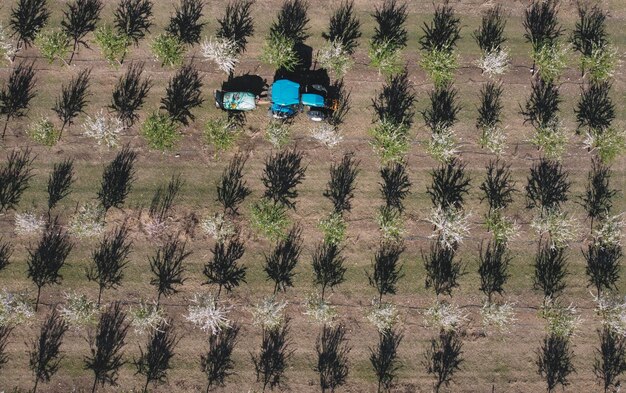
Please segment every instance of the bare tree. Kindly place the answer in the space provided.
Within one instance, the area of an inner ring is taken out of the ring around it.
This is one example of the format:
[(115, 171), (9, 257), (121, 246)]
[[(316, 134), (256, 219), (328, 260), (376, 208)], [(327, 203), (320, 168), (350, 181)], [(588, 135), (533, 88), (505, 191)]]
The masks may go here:
[(620, 385), (619, 377), (626, 371), (626, 339), (621, 335), (617, 333), (608, 327), (605, 327), (597, 332), (600, 339), (600, 346), (596, 350), (596, 356), (593, 367), (594, 373), (600, 385), (604, 387), (604, 392), (606, 393), (618, 390)]
[(308, 30), (308, 25), (310, 20), (308, 16), (308, 12), (309, 4), (307, 0), (284, 0), (280, 9), (276, 20), (270, 25), (270, 36), (281, 36), (287, 38), (295, 44), (303, 43), (309, 37)]
[(589, 281), (587, 286), (594, 286), (597, 291), (597, 295), (600, 296), (604, 290), (608, 291), (617, 290), (617, 282), (619, 278), (619, 274), (621, 269), (620, 262), (623, 255), (621, 245), (617, 244), (611, 244), (605, 245), (594, 242), (588, 245), (587, 250), (583, 250), (583, 255), (587, 263), (585, 270)]
[(463, 273), (462, 261), (455, 261), (456, 252), (455, 248), (443, 246), (437, 238), (431, 244), (429, 253), (427, 254), (422, 251), (422, 258), (424, 262), (424, 266), (426, 271), (425, 285), (426, 289), (432, 287), (435, 291), (436, 295), (444, 294), (451, 295), (452, 289), (459, 286), (458, 280)]
[(167, 32), (177, 37), (182, 43), (192, 45), (199, 42), (203, 26), (207, 23), (200, 22), (202, 15), (204, 4), (202, 0), (181, 0), (180, 5), (175, 7), (175, 13), (170, 19), (169, 25), (166, 27)]
[(314, 280), (315, 284), (321, 286), (321, 298), (324, 299), (326, 288), (331, 289), (345, 281), (345, 274), (347, 269), (344, 265), (345, 257), (341, 256), (342, 248), (334, 243), (322, 242), (315, 248), (312, 265), (315, 276)]
[(515, 187), (516, 183), (512, 179), (512, 173), (509, 164), (502, 163), (498, 160), (490, 160), (487, 169), (487, 175), (480, 187), (484, 194), (480, 201), (487, 200), (489, 207), (489, 214), (495, 210), (504, 209), (510, 205), (513, 201), (513, 196), (516, 191)]
[(31, 344), (32, 349), (29, 353), (29, 365), (31, 370), (35, 376), (35, 381), (33, 393), (36, 393), (39, 381), (47, 383), (54, 375), (58, 371), (62, 355), (60, 349), (64, 335), (68, 328), (67, 324), (57, 310), (53, 309), (51, 313), (45, 321), (41, 328), (39, 338)]
[(358, 45), (358, 39), (362, 36), (361, 29), (361, 22), (355, 14), (354, 5), (354, 0), (342, 0), (341, 4), (334, 10), (329, 22), (328, 32), (321, 33), (323, 38), (332, 43), (338, 43), (349, 54), (353, 54)]
[(504, 291), (504, 285), (510, 276), (508, 272), (508, 268), (512, 258), (505, 244), (496, 242), (489, 241), (486, 247), (483, 247), (483, 243), (481, 242), (479, 254), (480, 265), (478, 270), (481, 282), (480, 289), (487, 297), (489, 303), (491, 303), (493, 295), (497, 293), (501, 295)]
[(534, 273), (534, 288), (542, 290), (545, 298), (556, 298), (562, 293), (566, 286), (565, 279), (567, 275), (567, 262), (564, 248), (558, 247), (553, 247), (547, 242), (540, 242), (538, 248), (537, 254), (535, 258)]
[(116, 383), (119, 370), (126, 362), (122, 359), (126, 336), (130, 325), (126, 320), (126, 314), (123, 310), (120, 302), (113, 302), (108, 307), (105, 312), (101, 314), (95, 336), (90, 336), (88, 340), (90, 347), (90, 355), (85, 358), (85, 368), (94, 372), (94, 382), (92, 388), (92, 393), (96, 391), (98, 383), (102, 386), (106, 384), (112, 385)]
[(223, 38), (233, 42), (237, 45), (237, 52), (241, 53), (245, 52), (248, 40), (254, 33), (254, 27), (253, 18), (251, 14), (251, 10), (255, 0), (232, 0), (227, 4), (223, 18), (218, 19), (219, 28), (217, 29), (216, 36), (219, 38)]
[(152, 25), (153, 8), (153, 4), (151, 0), (120, 0), (120, 1), (114, 13), (114, 23), (118, 33), (125, 35), (134, 41), (135, 45), (138, 45), (139, 41), (145, 37)]
[(548, 209), (559, 208), (561, 204), (568, 200), (568, 192), (572, 183), (568, 181), (568, 173), (564, 171), (561, 163), (557, 161), (548, 160), (542, 157), (539, 162), (534, 163), (527, 179), (526, 191), (527, 203), (528, 208), (538, 207), (543, 210)]
[(266, 189), (264, 195), (267, 198), (291, 208), (295, 209), (296, 204), (295, 200), (298, 196), (298, 192), (296, 188), (305, 178), (306, 167), (303, 167), (301, 163), (303, 157), (301, 152), (296, 150), (279, 151), (266, 159), (262, 179), (264, 185)]
[(394, 208), (403, 211), (404, 209), (403, 201), (410, 192), (411, 183), (406, 168), (406, 163), (388, 163), (385, 167), (381, 168), (380, 173), (384, 183), (379, 183), (381, 193), (385, 201), (385, 205), (389, 208)]
[(67, 232), (64, 232), (56, 217), (49, 222), (43, 233), (41, 238), (36, 246), (28, 248), (28, 276), (37, 287), (37, 295), (35, 307), (35, 311), (37, 311), (42, 288), (47, 285), (56, 284), (60, 284), (62, 277), (60, 270), (65, 264), (67, 258), (73, 247)]
[(469, 192), (470, 178), (465, 171), (465, 164), (460, 162), (457, 158), (454, 158), (447, 163), (441, 164), (438, 168), (431, 172), (432, 181), (431, 186), (427, 187), (427, 192), (434, 206), (439, 206), (445, 209), (450, 207), (457, 208), (462, 208), (466, 196)]
[(195, 120), (195, 116), (191, 112), (191, 110), (201, 105), (204, 101), (201, 96), (202, 79), (197, 69), (190, 64), (188, 64), (179, 69), (169, 82), (166, 91), (166, 96), (161, 99), (161, 108), (167, 111), (172, 120), (179, 122), (186, 126), (189, 125), (189, 122)]
[(618, 190), (610, 187), (610, 181), (612, 174), (611, 168), (603, 164), (598, 158), (592, 160), (592, 169), (588, 174), (585, 194), (581, 197), (583, 206), (591, 223), (591, 229), (593, 230), (594, 221), (608, 216), (612, 209), (614, 196), (618, 195)]
[(239, 206), (251, 192), (243, 177), (243, 172), (247, 158), (240, 154), (236, 154), (231, 160), (229, 164), (224, 170), (220, 179), (217, 184), (217, 200), (222, 204), (224, 211), (237, 216)]

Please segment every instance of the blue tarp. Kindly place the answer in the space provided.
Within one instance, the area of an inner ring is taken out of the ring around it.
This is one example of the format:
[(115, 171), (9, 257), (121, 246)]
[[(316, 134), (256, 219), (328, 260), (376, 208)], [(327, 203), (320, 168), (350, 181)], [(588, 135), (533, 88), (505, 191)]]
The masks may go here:
[(300, 103), (299, 94), (300, 84), (284, 79), (275, 82), (272, 86), (271, 95), (273, 104), (283, 106), (297, 105)]
[(322, 108), (325, 106), (324, 99), (321, 95), (317, 94), (316, 94), (307, 93), (302, 95), (302, 102), (303, 104), (311, 107), (315, 107)]

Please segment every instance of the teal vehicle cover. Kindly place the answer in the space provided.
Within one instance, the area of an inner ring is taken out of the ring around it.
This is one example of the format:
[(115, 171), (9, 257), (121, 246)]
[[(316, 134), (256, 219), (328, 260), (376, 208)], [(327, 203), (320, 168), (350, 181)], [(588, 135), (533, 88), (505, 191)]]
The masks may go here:
[(285, 106), (298, 105), (300, 102), (299, 96), (300, 84), (284, 79), (275, 82), (272, 86), (271, 95), (272, 99), (272, 103), (275, 105)]
[(321, 95), (317, 94), (306, 93), (302, 95), (302, 104), (312, 107), (316, 107), (323, 108), (325, 105), (324, 99)]

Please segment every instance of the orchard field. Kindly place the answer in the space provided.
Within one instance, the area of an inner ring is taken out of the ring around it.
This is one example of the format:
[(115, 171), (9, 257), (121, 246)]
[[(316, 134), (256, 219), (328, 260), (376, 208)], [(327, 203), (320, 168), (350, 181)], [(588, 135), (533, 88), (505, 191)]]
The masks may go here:
[[(315, 124), (303, 112), (284, 122), (271, 119), (263, 102), (237, 122), (214, 105), (213, 93), (230, 77), (206, 56), (208, 43), (214, 44), (228, 1), (204, 0), (197, 43), (183, 44), (182, 62), (170, 65), (155, 57), (154, 43), (165, 37), (179, 40), (190, 32), (168, 29), (178, 1), (154, 0), (150, 30), (135, 43), (129, 40), (124, 58), (106, 61), (92, 31), (87, 32), (70, 62), (72, 47), (50, 62), (41, 52), (42, 37), (0, 62), (0, 128), (6, 123), (7, 87), (17, 68), (33, 66), (34, 94), (22, 116), (11, 116), (0, 146), (0, 167), (7, 168), (11, 153), (25, 154), (31, 177), (15, 202), (3, 202), (15, 179), (3, 168), (0, 178), (0, 392), (90, 392), (94, 386), (101, 392), (207, 392), (259, 392), (263, 391), (412, 392), (525, 392), (563, 389), (568, 392), (615, 391), (626, 368), (626, 314), (620, 236), (625, 201), (626, 95), (622, 60), (626, 39), (626, 3), (618, 0), (587, 4), (587, 13), (609, 13), (598, 29), (606, 28), (605, 46), (594, 46), (583, 73), (580, 53), (571, 39), (580, 17), (576, 1), (563, 0), (555, 7), (558, 35), (527, 39), (524, 24), (532, 7), (549, 16), (553, 1), (479, 1), (355, 0), (351, 12), (361, 22), (357, 48), (339, 54), (351, 64), (342, 78), (330, 70), (331, 84), (343, 78), (343, 94), (337, 93), (338, 102), (349, 101), (348, 114)], [(256, 0), (250, 8), (254, 29), (230, 76), (257, 75), (271, 85), (278, 67), (268, 55), (276, 27), (279, 12), (296, 0)], [(122, 126), (110, 104), (119, 79), (139, 63), (151, 85), (133, 123)], [(98, 351), (104, 320), (114, 315), (120, 306), (126, 328), (119, 366), (100, 378), (88, 365)], [(160, 109), (162, 97), (181, 98), (181, 92), (168, 93), (168, 84), (186, 71), (201, 79), (201, 104), (191, 108), (192, 117), (173, 119), (171, 107)], [(331, 42), (322, 36), (341, 1), (309, 0), (306, 44), (319, 61)], [(176, 293), (158, 294), (151, 263), (169, 247), (184, 247), (182, 283), (172, 285)], [(508, 55), (487, 72), (479, 65), (486, 55), (473, 36), (489, 11), (496, 9), (504, 22), (504, 43), (493, 46), (490, 55)], [(235, 213), (218, 200), (218, 187), (232, 160), (244, 159), (243, 178), (249, 191)], [(128, 195), (106, 206), (103, 173), (119, 155), (130, 159), (132, 177)], [(153, 338), (175, 334), (173, 353), (159, 381), (148, 380), (140, 364)], [(65, 125), (58, 112), (60, 93), (89, 70), (85, 102)], [(56, 360), (36, 356), (43, 324), (51, 318), (63, 327), (58, 368), (46, 373)], [(49, 210), (49, 175), (65, 160), (73, 159), (70, 192)], [(46, 238), (73, 246), (51, 279), (43, 282), (36, 312), (37, 269), (48, 269), (62, 251), (41, 246)], [(19, 1), (46, 6), (51, 13), (41, 32), (62, 31), (65, 10), (77, 0)], [(356, 166), (354, 189), (337, 209), (328, 193), (332, 170), (348, 179)], [(501, 90), (499, 121), (476, 123), (487, 86)], [(17, 44), (10, 21), (19, 0), (0, 1), (0, 44)], [(425, 38), (424, 26), (432, 23), (436, 9), (461, 34), (457, 41), (439, 42), (450, 30)], [(288, 347), (272, 354), (285, 365), (259, 369), (262, 340), (276, 344), (285, 332)], [(409, 192), (381, 193), (383, 169), (409, 176)], [(268, 174), (273, 158), (283, 158), (304, 171), (292, 196), (281, 187), (290, 173), (288, 164)], [(223, 366), (229, 360), (207, 352), (234, 337), (231, 364), (212, 380), (202, 365)], [(85, 134), (94, 118), (121, 130), (112, 144)], [(407, 17), (377, 42), (382, 30), (372, 14), (387, 9)], [(484, 184), (490, 163), (510, 177), (486, 197)], [(118, 0), (104, 0), (96, 27), (113, 26)], [(372, 41), (391, 46), (388, 67), (372, 65)], [(120, 277), (106, 277), (93, 261), (121, 262)], [(378, 377), (372, 363), (372, 353), (390, 355), (390, 367)], [(615, 379), (606, 385), (596, 374), (608, 363), (616, 366)], [(429, 74), (427, 61), (437, 55), (450, 63)], [(170, 206), (165, 198), (178, 175), (181, 182)], [(580, 111), (585, 94), (592, 109), (611, 107), (612, 116), (599, 110)], [(611, 361), (599, 351), (602, 338), (614, 351)], [(210, 134), (224, 124), (235, 140)], [(45, 141), (33, 129), (48, 125), (52, 131)], [(319, 365), (326, 365), (327, 388), (321, 389)], [(378, 346), (390, 338), (399, 341), (396, 351)], [(263, 303), (283, 317), (259, 315)], [(167, 136), (146, 136), (150, 122)], [(334, 362), (318, 362), (322, 346)], [(327, 335), (338, 334), (338, 349), (334, 352)], [(591, 191), (595, 197), (594, 214), (584, 197)], [(262, 208), (284, 216), (272, 219), (262, 215)], [(538, 364), (547, 353), (559, 361)], [(440, 177), (447, 173), (460, 176), (447, 183)], [(76, 302), (80, 301), (87, 312), (77, 316)], [(123, 244), (113, 256), (115, 235)], [(233, 257), (236, 246), (245, 249), (241, 258)], [(489, 277), (502, 285), (480, 285)], [(442, 354), (449, 355), (442, 364), (432, 364)], [(330, 279), (322, 294), (321, 275)], [(316, 271), (313, 261), (329, 261)], [(500, 191), (513, 187), (511, 199)], [(289, 38), (287, 52), (299, 41)], [(588, 185), (595, 168), (597, 182)], [(557, 111), (546, 108), (560, 100)], [(91, 218), (85, 209), (102, 213)]]

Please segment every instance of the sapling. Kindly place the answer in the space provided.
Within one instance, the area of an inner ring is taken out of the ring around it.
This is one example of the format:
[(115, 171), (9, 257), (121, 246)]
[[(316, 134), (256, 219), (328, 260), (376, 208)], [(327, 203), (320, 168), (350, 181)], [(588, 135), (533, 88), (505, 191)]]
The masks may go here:
[(506, 26), (506, 20), (502, 6), (499, 4), (488, 9), (482, 16), (481, 26), (473, 32), (473, 36), (484, 56), (488, 54), (501, 51), (503, 48), (503, 44), (508, 40), (504, 36), (504, 30)]
[(359, 170), (359, 161), (355, 159), (353, 153), (346, 153), (339, 164), (332, 164), (330, 170), (330, 179), (327, 184), (327, 187), (323, 194), (327, 198), (332, 202), (335, 212), (342, 214), (344, 212), (350, 212), (352, 206), (351, 201), (354, 196), (355, 183)]
[(237, 234), (226, 241), (220, 242), (216, 242), (212, 250), (212, 259), (204, 266), (203, 273), (206, 278), (205, 284), (214, 284), (218, 286), (216, 297), (218, 300), (223, 288), (230, 292), (242, 283), (246, 283), (246, 266), (241, 266), (238, 262), (243, 257), (245, 250), (244, 243)]
[(430, 100), (430, 104), (422, 113), (425, 122), (433, 134), (442, 132), (447, 129), (451, 128), (456, 123), (458, 115), (461, 109), (457, 102), (458, 91), (450, 86), (438, 87), (429, 93)]
[(502, 98), (503, 89), (501, 84), (490, 81), (481, 88), (480, 93), (480, 98), (481, 102), (478, 108), (478, 117), (476, 123), (476, 127), (481, 133), (480, 142), (482, 147), (486, 147), (490, 146), (498, 147), (504, 143), (492, 142), (498, 134), (502, 122), (501, 115), (503, 107)]
[(186, 269), (183, 265), (184, 260), (191, 255), (191, 251), (186, 251), (186, 242), (182, 242), (173, 236), (168, 238), (166, 242), (158, 248), (155, 255), (149, 258), (150, 265), (150, 269), (154, 277), (149, 283), (156, 287), (158, 293), (157, 298), (157, 307), (159, 304), (161, 296), (168, 297), (180, 291), (176, 287), (183, 284), (186, 279), (182, 276)]
[(464, 361), (462, 357), (463, 352), (462, 350), (463, 344), (458, 333), (453, 330), (446, 331), (442, 330), (437, 337), (430, 340), (430, 346), (426, 351), (424, 364), (427, 372), (435, 377), (434, 387), (434, 391), (438, 393), (442, 387), (449, 385), (456, 371), (460, 370), (460, 366)]
[(16, 46), (16, 51), (18, 51), (23, 47), (28, 48), (33, 42), (37, 34), (47, 23), (51, 14), (47, 6), (47, 0), (18, 0), (15, 8), (11, 7), (11, 16), (9, 24), (13, 31), (11, 37), (16, 37), (17, 41)]
[(573, 352), (570, 347), (569, 338), (552, 334), (545, 337), (540, 348), (536, 354), (537, 358), (535, 362), (538, 368), (538, 373), (545, 378), (548, 392), (553, 392), (559, 384), (564, 387), (570, 384), (568, 378), (575, 370), (573, 363)]
[(388, 294), (395, 294), (397, 289), (397, 283), (404, 276), (403, 269), (403, 265), (399, 264), (400, 257), (405, 250), (405, 246), (399, 243), (382, 242), (375, 254), (372, 264), (372, 273), (366, 272), (370, 286), (374, 287), (378, 293), (378, 300), (381, 304), (383, 295)]
[(68, 329), (68, 326), (56, 309), (53, 310), (42, 325), (38, 339), (32, 342), (31, 347), (32, 348), (29, 352), (29, 366), (35, 377), (35, 382), (32, 393), (36, 393), (38, 385), (40, 381), (46, 383), (56, 374), (60, 367), (60, 362), (63, 356), (60, 350), (64, 335)]
[(67, 258), (73, 247), (67, 232), (63, 230), (58, 221), (58, 217), (56, 217), (49, 222), (36, 246), (30, 246), (28, 249), (27, 269), (28, 276), (37, 287), (37, 296), (35, 304), (35, 311), (37, 311), (42, 287), (53, 284), (60, 284), (63, 277), (60, 272), (61, 268), (65, 265)]
[(405, 24), (408, 16), (407, 4), (399, 2), (396, 0), (384, 0), (381, 6), (377, 6), (372, 16), (377, 24), (374, 31), (374, 34), (370, 42), (369, 56), (372, 64), (385, 74), (393, 74), (397, 71), (401, 70), (400, 61), (400, 51), (407, 46), (408, 36)]
[(128, 128), (132, 127), (139, 117), (137, 113), (142, 107), (149, 92), (152, 86), (152, 80), (149, 78), (142, 78), (144, 67), (144, 63), (132, 63), (128, 68), (125, 74), (121, 76), (115, 86), (109, 108), (115, 112), (126, 127)]
[(232, 215), (238, 215), (238, 210), (239, 206), (251, 192), (251, 191), (243, 177), (243, 172), (247, 158), (240, 154), (236, 154), (231, 160), (229, 164), (224, 170), (217, 184), (217, 199), (221, 204), (225, 213), (229, 213)]
[(593, 370), (599, 384), (604, 388), (604, 392), (607, 393), (619, 389), (620, 383), (619, 377), (626, 371), (626, 339), (622, 336), (608, 327), (604, 327), (597, 332), (600, 339), (600, 347), (595, 349), (596, 355), (594, 362)]
[(17, 66), (13, 68), (6, 85), (4, 85), (0, 91), (0, 116), (6, 117), (1, 139), (4, 139), (9, 121), (15, 118), (20, 118), (26, 115), (29, 108), (30, 102), (36, 95), (34, 90), (35, 86), (35, 76), (34, 63), (27, 64), (25, 61), (21, 61)]
[(35, 158), (31, 156), (31, 150), (27, 148), (21, 151), (13, 150), (8, 156), (7, 163), (0, 168), (0, 213), (4, 213), (11, 209), (15, 209), (19, 202), (24, 192), (28, 189), (30, 180), (34, 176), (32, 173), (32, 165)]
[(409, 78), (408, 71), (405, 67), (404, 71), (393, 76), (383, 85), (383, 89), (372, 101), (372, 105), (378, 121), (383, 122), (387, 121), (395, 125), (403, 125), (409, 127), (412, 125), (415, 112), (414, 105), (417, 101), (413, 85)]
[(91, 354), (84, 358), (85, 369), (91, 370), (94, 374), (94, 382), (92, 388), (92, 393), (95, 393), (98, 383), (102, 386), (106, 384), (115, 385), (118, 377), (119, 369), (127, 363), (122, 359), (126, 336), (130, 325), (126, 320), (127, 313), (123, 311), (121, 302), (113, 302), (107, 307), (106, 311), (101, 314), (96, 331), (95, 336), (90, 335), (88, 339)]
[(295, 200), (299, 194), (296, 188), (305, 178), (306, 167), (301, 164), (303, 156), (301, 151), (296, 150), (284, 150), (270, 156), (266, 159), (262, 177), (261, 179), (266, 189), (263, 197), (290, 208), (295, 209), (296, 204)]
[(120, 285), (124, 275), (124, 270), (128, 262), (128, 257), (131, 251), (132, 246), (132, 242), (129, 238), (129, 229), (127, 225), (123, 224), (117, 228), (114, 232), (105, 236), (92, 254), (93, 265), (86, 269), (86, 275), (88, 280), (97, 282), (99, 289), (98, 299), (97, 303), (99, 306), (104, 289), (115, 288)]
[(319, 379), (320, 387), (322, 392), (334, 392), (335, 389), (345, 384), (349, 373), (348, 356), (350, 348), (347, 342), (346, 333), (346, 328), (341, 325), (336, 327), (324, 326), (321, 333), (316, 340), (317, 364), (314, 368), (319, 375)]
[(385, 206), (396, 209), (401, 212), (404, 210), (404, 206), (403, 201), (410, 192), (410, 188), (412, 184), (408, 176), (406, 165), (406, 163), (399, 162), (401, 163), (391, 163), (381, 168), (380, 172), (383, 182), (379, 184), (381, 193), (385, 201)]
[(233, 374), (234, 362), (232, 358), (232, 354), (237, 341), (237, 337), (239, 333), (240, 327), (236, 325), (226, 329), (222, 329), (219, 333), (210, 336), (208, 342), (208, 349), (206, 353), (201, 355), (201, 370), (206, 376), (208, 381), (207, 392), (211, 391), (212, 387), (224, 387), (227, 378)]
[(202, 80), (198, 70), (191, 65), (184, 65), (170, 80), (166, 89), (166, 96), (161, 99), (161, 108), (167, 112), (172, 120), (179, 122), (186, 126), (189, 125), (189, 121), (195, 120), (195, 116), (191, 112), (191, 110), (201, 105), (204, 101), (201, 96)]
[(559, 109), (559, 104), (563, 101), (560, 97), (559, 88), (554, 82), (548, 81), (539, 78), (534, 82), (532, 82), (532, 91), (530, 96), (521, 112), (524, 117), (524, 123), (530, 122), (536, 129), (548, 127), (554, 122), (558, 115)]
[(60, 24), (66, 34), (73, 42), (73, 49), (68, 63), (71, 64), (75, 54), (81, 45), (88, 48), (85, 38), (88, 33), (93, 32), (100, 18), (100, 14), (104, 6), (101, 0), (74, 0), (67, 5), (68, 9), (64, 11), (64, 17)]
[(73, 163), (73, 159), (67, 159), (59, 163), (55, 163), (49, 177), (47, 189), (48, 195), (48, 215), (50, 218), (50, 211), (63, 199), (69, 195), (71, 187), (74, 181), (73, 176), (74, 176)]
[(166, 28), (166, 31), (170, 34), (178, 38), (182, 43), (190, 46), (199, 42), (201, 33), (203, 28), (206, 23), (200, 21), (203, 15), (203, 10), (204, 4), (202, 0), (181, 0), (180, 5), (175, 7), (175, 12), (170, 19), (169, 24)]
[[(589, 71), (591, 79), (605, 79), (594, 77), (598, 71), (605, 76), (611, 75), (616, 64), (611, 58), (611, 49), (608, 33), (606, 30), (606, 21), (609, 15), (596, 4), (591, 7), (586, 2), (577, 2), (578, 14), (578, 19), (570, 37), (570, 40), (575, 51), (579, 52), (582, 57), (581, 62), (581, 72), (584, 77), (587, 70)], [(608, 53), (608, 62), (600, 61)]]
[(279, 291), (285, 292), (287, 288), (293, 286), (293, 278), (296, 274), (294, 270), (298, 261), (302, 248), (302, 229), (298, 226), (294, 226), (284, 239), (279, 240), (272, 252), (265, 256), (265, 263), (264, 270), (267, 275), (267, 280), (274, 281), (274, 295)]
[(441, 87), (445, 86), (451, 82), (454, 76), (454, 72), (458, 65), (454, 49), (456, 48), (457, 42), (461, 37), (460, 34), (461, 27), (460, 22), (460, 18), (456, 16), (454, 11), (447, 0), (442, 5), (436, 6), (433, 18), (428, 25), (425, 21), (422, 30), (423, 34), (419, 41), (422, 53), (422, 58), (420, 65), (434, 82), (436, 87)]
[(398, 348), (403, 338), (403, 334), (393, 329), (378, 333), (378, 345), (374, 348), (370, 348), (370, 362), (377, 378), (378, 386), (377, 391), (380, 393), (390, 391), (398, 377), (398, 372), (402, 366), (401, 362), (398, 358)]
[(87, 99), (90, 82), (91, 69), (84, 69), (74, 78), (72, 78), (68, 85), (62, 86), (61, 96), (55, 101), (55, 105), (52, 109), (58, 116), (62, 123), (59, 139), (65, 127), (73, 124), (74, 120), (79, 114), (84, 113), (85, 106), (88, 102)]
[(307, 0), (284, 0), (278, 13), (277, 18), (270, 26), (270, 36), (274, 36), (285, 37), (294, 44), (298, 44), (303, 43), (309, 37), (308, 30), (308, 24), (310, 20), (308, 16), (308, 12), (309, 4)]
[(525, 30), (524, 37), (532, 46), (533, 54), (539, 52), (543, 46), (554, 47), (558, 39), (562, 34), (562, 28), (558, 21), (558, 12), (559, 0), (533, 0), (524, 12), (523, 25)]
[(133, 362), (137, 369), (136, 373), (144, 376), (146, 380), (143, 390), (146, 393), (148, 386), (152, 381), (155, 385), (164, 383), (167, 379), (167, 373), (171, 366), (171, 360), (174, 355), (174, 350), (179, 340), (173, 328), (173, 322), (171, 319), (166, 321), (162, 321), (157, 328), (153, 330), (145, 347), (140, 349), (140, 357)]

